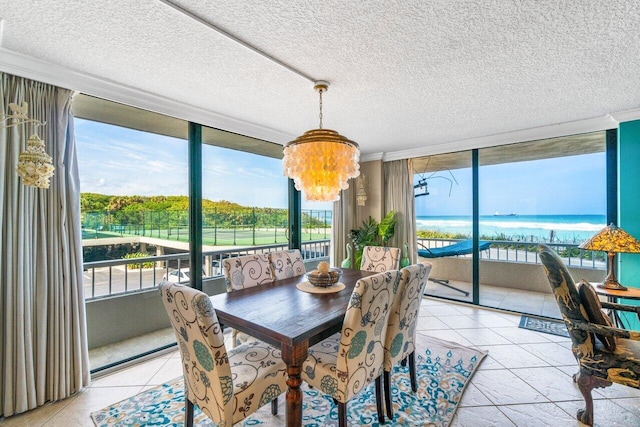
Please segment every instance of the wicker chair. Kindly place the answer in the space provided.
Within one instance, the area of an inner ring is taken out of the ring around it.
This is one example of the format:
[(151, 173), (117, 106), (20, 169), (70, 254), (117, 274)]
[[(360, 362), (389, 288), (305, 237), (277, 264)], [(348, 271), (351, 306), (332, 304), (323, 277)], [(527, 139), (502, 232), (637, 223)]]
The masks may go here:
[[(227, 258), (222, 261), (223, 273), (227, 290), (227, 292), (266, 284), (273, 283), (274, 279), (274, 275), (268, 254), (254, 254), (244, 256)], [(232, 328), (232, 347), (239, 345), (252, 339), (254, 339), (248, 335)]]
[(394, 270), (399, 269), (400, 253), (400, 248), (390, 247), (366, 246), (363, 249), (362, 257), (360, 266), (360, 270), (379, 272)]
[(381, 382), (384, 358), (384, 346), (390, 309), (401, 278), (399, 270), (395, 270), (366, 277), (357, 281), (347, 308), (341, 332), (309, 348), (309, 355), (302, 368), (302, 378), (310, 385), (331, 396), (338, 405), (338, 415), (340, 427), (346, 426), (347, 419), (346, 410), (346, 403), (368, 384), (375, 381), (377, 410), (379, 423), (384, 423), (384, 412), (382, 408), (382, 393)]
[(415, 357), (415, 345), (416, 327), (423, 294), (433, 265), (427, 262), (406, 266), (401, 271), (402, 277), (390, 313), (384, 349), (384, 378), (385, 404), (388, 418), (393, 419), (393, 411), (390, 386), (391, 372), (394, 366), (399, 362), (404, 362), (408, 360), (409, 366), (412, 391), (417, 392)]
[(541, 244), (539, 248), (540, 257), (561, 313), (572, 341), (572, 351), (579, 365), (579, 371), (573, 377), (585, 400), (585, 408), (577, 411), (577, 419), (586, 425), (593, 426), (593, 403), (591, 393), (592, 389), (606, 387), (616, 383), (640, 389), (640, 333), (612, 327), (611, 322), (602, 311), (602, 307), (610, 309), (639, 313), (640, 308), (620, 304), (600, 302), (589, 283), (582, 280), (578, 288), (560, 257), (551, 248)]
[(185, 385), (185, 426), (193, 426), (194, 403), (205, 414), (219, 426), (231, 426), (245, 418), (267, 403), (271, 402), (272, 414), (277, 414), (277, 397), (287, 390), (286, 377), (286, 366), (281, 359), (279, 350), (259, 341), (251, 341), (227, 352), (220, 324), (209, 298), (206, 294), (190, 287), (163, 281), (160, 287), (163, 302), (176, 336), (182, 360)]

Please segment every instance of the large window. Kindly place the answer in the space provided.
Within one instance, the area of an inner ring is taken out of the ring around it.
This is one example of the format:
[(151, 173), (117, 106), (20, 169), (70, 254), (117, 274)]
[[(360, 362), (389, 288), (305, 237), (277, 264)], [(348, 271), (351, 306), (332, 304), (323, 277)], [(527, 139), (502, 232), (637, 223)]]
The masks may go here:
[[(418, 242), (429, 250), (421, 249), (422, 259), (433, 263), (432, 280), (427, 287), (427, 295), (478, 302), (482, 305), (550, 317), (558, 317), (557, 307), (537, 255), (538, 243), (550, 245), (562, 256), (575, 277), (597, 282), (604, 276), (605, 264), (601, 254), (579, 250), (578, 245), (607, 224), (607, 183), (605, 131), (588, 134), (486, 148), (477, 150), (477, 193), (474, 192), (472, 152), (442, 154), (414, 160), (416, 206)], [(475, 264), (473, 250), (474, 238), (479, 248)], [(461, 295), (460, 290), (471, 292), (470, 296)], [(474, 288), (479, 294), (472, 300)], [(472, 212), (477, 211), (476, 223)]]
[(91, 371), (96, 371), (176, 342), (172, 332), (156, 326), (159, 319), (167, 318), (155, 293), (146, 293), (162, 280), (182, 281), (176, 274), (188, 275), (188, 270), (173, 270), (173, 260), (165, 259), (165, 254), (184, 250), (188, 220), (188, 151), (186, 122), (146, 111), (78, 94), (73, 105), (80, 179), (84, 266), (84, 289), (87, 302), (87, 328)]
[[(175, 340), (156, 288), (161, 281), (192, 283), (199, 264), (191, 265), (198, 251), (190, 252), (190, 243), (202, 238), (202, 289), (209, 294), (225, 291), (221, 265), (222, 258), (240, 254), (271, 251), (290, 247), (289, 182), (282, 174), (282, 146), (221, 130), (194, 125), (190, 128), (202, 131), (201, 159), (197, 156), (198, 150), (190, 151), (188, 138), (190, 126), (186, 121), (83, 95), (74, 97), (75, 126), (81, 186), (81, 205), (84, 259), (84, 281), (91, 370), (95, 372), (119, 363), (175, 344)], [(330, 204), (312, 204), (302, 215), (302, 252), (307, 261), (327, 257), (331, 223)], [(190, 215), (194, 200), (189, 198), (202, 190), (202, 224), (190, 226)], [(200, 160), (201, 176), (196, 176)]]
[(488, 148), (479, 150), (479, 238), (494, 242), (480, 264), (480, 304), (549, 317), (560, 317), (556, 304), (543, 271), (537, 264), (537, 243), (547, 243), (560, 254), (570, 268), (579, 269), (573, 277), (586, 278), (602, 275), (604, 264), (598, 254), (581, 251), (576, 247), (606, 225), (606, 165), (605, 132), (597, 132), (588, 134)]

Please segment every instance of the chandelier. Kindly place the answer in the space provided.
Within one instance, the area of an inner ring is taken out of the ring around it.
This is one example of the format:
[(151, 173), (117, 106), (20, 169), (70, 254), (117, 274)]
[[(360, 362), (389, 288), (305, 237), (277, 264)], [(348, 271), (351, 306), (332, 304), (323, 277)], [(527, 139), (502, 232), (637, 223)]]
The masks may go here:
[(328, 90), (329, 83), (325, 81), (316, 81), (314, 87), (319, 93), (319, 128), (307, 131), (296, 139), (287, 143), (284, 148), (283, 169), (284, 175), (294, 180), (296, 189), (303, 193), (306, 201), (337, 201), (340, 197), (340, 191), (348, 189), (348, 180), (359, 176), (359, 149), (358, 144), (341, 135), (336, 131), (322, 128), (322, 94)]

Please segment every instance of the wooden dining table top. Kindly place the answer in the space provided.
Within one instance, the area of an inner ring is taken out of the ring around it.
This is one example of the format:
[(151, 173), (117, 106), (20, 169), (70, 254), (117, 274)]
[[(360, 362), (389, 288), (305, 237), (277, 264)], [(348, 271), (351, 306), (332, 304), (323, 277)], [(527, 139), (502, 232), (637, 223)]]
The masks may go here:
[(307, 280), (305, 275), (276, 281), (272, 283), (216, 295), (210, 297), (212, 303), (220, 322), (224, 325), (233, 327), (254, 337), (273, 344), (282, 344), (293, 346), (306, 339), (311, 345), (340, 330), (349, 300), (357, 280), (376, 273), (352, 269), (342, 269), (341, 281), (346, 287), (337, 293), (314, 294), (299, 290), (295, 285)]

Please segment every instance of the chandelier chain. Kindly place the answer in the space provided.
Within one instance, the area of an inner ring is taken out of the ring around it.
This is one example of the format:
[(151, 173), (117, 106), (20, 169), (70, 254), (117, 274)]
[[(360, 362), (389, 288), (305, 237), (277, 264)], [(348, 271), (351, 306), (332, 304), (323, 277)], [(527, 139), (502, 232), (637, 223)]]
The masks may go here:
[(323, 90), (321, 87), (319, 90), (319, 129), (322, 129), (323, 127), (323, 115), (322, 111), (323, 107), (323, 97), (322, 99)]

